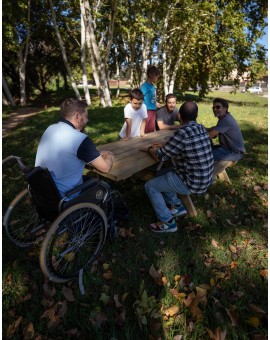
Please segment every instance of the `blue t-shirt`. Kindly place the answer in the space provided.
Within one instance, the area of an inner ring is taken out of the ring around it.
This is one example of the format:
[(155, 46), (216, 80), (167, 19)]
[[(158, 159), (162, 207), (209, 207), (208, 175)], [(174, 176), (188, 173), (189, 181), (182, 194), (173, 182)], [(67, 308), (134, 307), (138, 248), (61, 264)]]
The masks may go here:
[(141, 85), (141, 91), (143, 92), (144, 96), (144, 102), (147, 108), (147, 110), (156, 110), (157, 106), (156, 105), (156, 90), (155, 86), (152, 83), (146, 82)]
[(48, 127), (42, 136), (37, 151), (35, 166), (40, 166), (48, 169), (49, 170), (62, 197), (68, 191), (79, 185), (83, 182), (82, 177), (85, 164), (90, 163), (100, 156), (100, 154), (93, 143), (86, 134), (76, 130), (74, 126), (67, 120), (63, 120)]

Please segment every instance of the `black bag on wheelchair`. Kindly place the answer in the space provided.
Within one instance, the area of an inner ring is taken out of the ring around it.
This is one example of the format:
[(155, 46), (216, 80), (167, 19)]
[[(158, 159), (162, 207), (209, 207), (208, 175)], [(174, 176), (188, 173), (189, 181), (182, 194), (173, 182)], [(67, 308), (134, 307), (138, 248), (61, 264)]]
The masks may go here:
[(62, 198), (54, 181), (48, 169), (37, 166), (26, 173), (24, 177), (29, 185), (29, 189), (35, 206), (40, 216), (46, 220), (51, 222), (58, 216), (60, 212), (77, 203), (88, 202), (96, 204), (104, 208), (107, 202), (110, 198), (110, 186), (106, 183), (95, 178), (92, 178), (66, 193), (66, 197)]

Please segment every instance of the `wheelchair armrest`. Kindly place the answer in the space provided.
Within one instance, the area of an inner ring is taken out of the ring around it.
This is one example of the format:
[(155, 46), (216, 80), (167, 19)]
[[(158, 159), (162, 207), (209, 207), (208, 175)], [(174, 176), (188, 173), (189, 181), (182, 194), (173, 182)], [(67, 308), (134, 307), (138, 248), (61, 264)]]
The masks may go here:
[(80, 185), (72, 189), (65, 193), (65, 197), (69, 197), (73, 195), (78, 192), (81, 192), (87, 190), (95, 185), (98, 181), (98, 179), (96, 178), (90, 178), (90, 179), (86, 181)]

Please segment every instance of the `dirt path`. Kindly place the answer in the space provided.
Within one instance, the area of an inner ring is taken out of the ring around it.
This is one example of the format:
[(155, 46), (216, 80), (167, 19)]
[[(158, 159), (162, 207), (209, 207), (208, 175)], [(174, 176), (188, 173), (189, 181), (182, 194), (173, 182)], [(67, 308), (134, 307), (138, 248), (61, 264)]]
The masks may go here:
[(6, 120), (2, 122), (2, 137), (5, 137), (11, 130), (15, 128), (24, 121), (28, 118), (33, 116), (39, 113), (42, 109), (40, 108), (19, 108), (14, 111), (15, 112), (10, 113), (10, 117)]

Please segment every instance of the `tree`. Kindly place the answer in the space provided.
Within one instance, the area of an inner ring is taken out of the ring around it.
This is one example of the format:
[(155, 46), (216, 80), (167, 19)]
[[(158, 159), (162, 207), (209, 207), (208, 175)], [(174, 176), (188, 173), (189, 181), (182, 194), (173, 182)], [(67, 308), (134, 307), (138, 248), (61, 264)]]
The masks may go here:
[(72, 87), (76, 95), (77, 99), (81, 99), (81, 97), (76, 85), (67, 57), (64, 44), (59, 31), (57, 24), (55, 13), (53, 6), (52, 0), (49, 0), (49, 4), (50, 6), (53, 23), (58, 40), (59, 44), (62, 54), (63, 59), (67, 72), (68, 75), (71, 82)]

